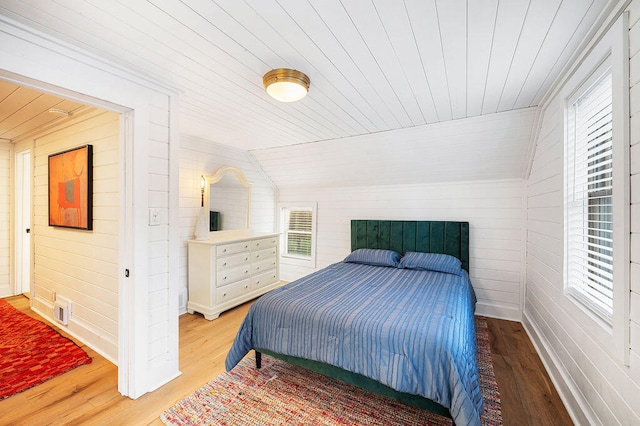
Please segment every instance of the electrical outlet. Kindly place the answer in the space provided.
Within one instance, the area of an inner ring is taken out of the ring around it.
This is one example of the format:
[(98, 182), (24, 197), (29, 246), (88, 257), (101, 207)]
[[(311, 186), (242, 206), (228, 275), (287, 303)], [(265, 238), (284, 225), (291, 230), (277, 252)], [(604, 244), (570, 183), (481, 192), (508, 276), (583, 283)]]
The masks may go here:
[(158, 208), (149, 208), (149, 225), (152, 226), (156, 226), (160, 225), (160, 209)]

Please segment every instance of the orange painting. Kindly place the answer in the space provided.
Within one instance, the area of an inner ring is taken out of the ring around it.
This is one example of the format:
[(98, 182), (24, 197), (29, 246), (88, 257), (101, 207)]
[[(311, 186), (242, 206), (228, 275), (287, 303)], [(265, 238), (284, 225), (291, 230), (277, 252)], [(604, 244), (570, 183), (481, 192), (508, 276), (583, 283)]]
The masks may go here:
[(49, 155), (49, 226), (55, 226), (91, 230), (92, 226), (92, 145), (87, 145), (56, 154)]

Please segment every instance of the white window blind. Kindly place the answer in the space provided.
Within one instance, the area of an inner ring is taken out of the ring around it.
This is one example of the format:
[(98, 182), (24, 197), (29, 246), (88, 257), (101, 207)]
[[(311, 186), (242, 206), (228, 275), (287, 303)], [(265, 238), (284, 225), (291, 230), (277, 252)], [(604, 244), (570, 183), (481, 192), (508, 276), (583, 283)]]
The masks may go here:
[(311, 209), (286, 209), (286, 225), (287, 223), (285, 245), (286, 243), (286, 254), (308, 258), (310, 258), (312, 253), (312, 234), (313, 218)]
[(567, 258), (567, 292), (573, 296), (606, 321), (611, 324), (613, 312), (613, 202), (612, 75), (609, 69), (605, 74), (580, 94), (568, 107), (567, 113), (568, 122), (566, 166), (567, 186), (566, 190), (567, 200), (566, 254)]

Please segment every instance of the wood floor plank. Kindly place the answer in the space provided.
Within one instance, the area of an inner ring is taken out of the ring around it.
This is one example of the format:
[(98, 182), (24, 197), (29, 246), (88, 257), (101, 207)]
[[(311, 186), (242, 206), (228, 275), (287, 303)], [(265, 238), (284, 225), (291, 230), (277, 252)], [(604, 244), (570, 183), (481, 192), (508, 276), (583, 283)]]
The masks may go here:
[[(224, 361), (238, 329), (252, 302), (223, 313), (216, 321), (207, 321), (202, 316), (185, 314), (179, 318), (180, 342), (179, 363), (182, 375), (157, 390), (134, 400), (121, 396), (117, 390), (117, 367), (86, 346), (80, 345), (93, 359), (92, 364), (84, 365), (0, 402), (0, 425), (163, 425), (159, 418), (162, 412), (224, 371)], [(504, 425), (569, 425), (571, 421), (534, 348), (520, 323), (488, 318), (490, 342), (496, 376), (501, 394)], [(18, 309), (35, 318), (41, 318), (29, 308), (29, 300), (21, 295), (6, 299)], [(64, 335), (64, 330), (57, 329)]]

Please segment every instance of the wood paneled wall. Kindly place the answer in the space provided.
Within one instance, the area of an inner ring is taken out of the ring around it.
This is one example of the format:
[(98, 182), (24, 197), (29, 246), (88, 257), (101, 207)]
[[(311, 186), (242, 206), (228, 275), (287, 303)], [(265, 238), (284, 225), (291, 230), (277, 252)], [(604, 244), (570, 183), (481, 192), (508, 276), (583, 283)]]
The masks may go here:
[(13, 200), (11, 199), (12, 191), (11, 187), (13, 179), (12, 173), (14, 168), (12, 167), (13, 155), (12, 144), (7, 141), (0, 141), (0, 297), (5, 297), (13, 294), (13, 284), (11, 279), (11, 275), (13, 254), (11, 244), (11, 236), (13, 223), (11, 219), (12, 218)]
[[(35, 137), (33, 234), (34, 254), (33, 274), (35, 294), (33, 304), (40, 314), (53, 321), (53, 310), (54, 294), (72, 302), (72, 313), (68, 327), (68, 331), (116, 364), (118, 356), (118, 289), (120, 180), (119, 175), (119, 115), (112, 112), (96, 111), (71, 121), (55, 131)], [(48, 155), (85, 144), (93, 144), (93, 232), (48, 226)]]
[[(631, 347), (630, 360), (631, 367), (630, 372), (638, 388), (640, 389), (640, 4), (639, 0), (634, 0), (630, 9), (630, 31), (629, 35), (630, 53), (630, 157), (631, 201), (630, 213), (631, 223), (631, 252), (630, 258), (631, 262), (630, 279), (631, 288), (630, 305), (630, 343)], [(636, 412), (640, 418), (640, 408)]]
[(224, 166), (233, 166), (239, 168), (252, 183), (251, 206), (251, 229), (256, 232), (273, 232), (275, 228), (275, 210), (276, 192), (274, 186), (255, 161), (249, 152), (216, 143), (212, 141), (183, 135), (181, 139), (180, 154), (180, 199), (179, 203), (180, 227), (180, 312), (186, 312), (188, 275), (187, 241), (193, 238), (198, 214), (200, 207), (200, 178), (201, 174), (210, 175), (218, 168)]
[(627, 367), (595, 338), (598, 330), (593, 329), (585, 322), (585, 318), (563, 294), (563, 145), (564, 101), (559, 95), (551, 99), (546, 106), (527, 189), (527, 253), (526, 294), (524, 322), (546, 365), (549, 372), (575, 421), (581, 424), (640, 424), (640, 406), (637, 395), (640, 391), (640, 218), (640, 1), (634, 0), (630, 6), (631, 94), (631, 202), (631, 288), (631, 365)]
[[(520, 180), (391, 186), (377, 186), (319, 189), (279, 188), (279, 201), (285, 203), (317, 201), (317, 269), (344, 259), (350, 252), (350, 219), (421, 220), (470, 221), (470, 275), (479, 300), (478, 313), (519, 321), (521, 313), (523, 275), (522, 264), (524, 254), (523, 231), (524, 224), (523, 185)], [(282, 262), (281, 267), (281, 279), (289, 281), (310, 273), (315, 269), (291, 265)]]

